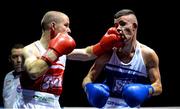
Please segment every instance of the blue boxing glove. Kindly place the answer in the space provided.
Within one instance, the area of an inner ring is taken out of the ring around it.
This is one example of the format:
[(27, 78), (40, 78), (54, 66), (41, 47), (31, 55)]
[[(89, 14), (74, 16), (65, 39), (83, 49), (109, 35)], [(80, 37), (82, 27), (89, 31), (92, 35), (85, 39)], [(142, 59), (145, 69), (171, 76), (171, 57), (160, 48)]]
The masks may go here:
[(85, 86), (85, 93), (86, 91), (88, 101), (92, 106), (100, 108), (104, 106), (105, 105), (108, 98), (110, 94), (109, 93), (109, 87), (104, 84), (94, 83), (95, 84), (91, 83), (87, 83)]
[(154, 91), (154, 89), (151, 85), (135, 84), (128, 84), (123, 87), (122, 95), (126, 102), (130, 107), (135, 107), (143, 103), (146, 99), (150, 97)]

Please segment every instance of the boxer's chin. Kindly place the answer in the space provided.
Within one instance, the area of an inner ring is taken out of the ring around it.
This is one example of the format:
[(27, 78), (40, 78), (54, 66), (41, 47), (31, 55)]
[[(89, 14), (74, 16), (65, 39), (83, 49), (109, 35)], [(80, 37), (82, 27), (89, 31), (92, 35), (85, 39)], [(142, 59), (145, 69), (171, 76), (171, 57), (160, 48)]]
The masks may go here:
[(16, 67), (16, 72), (20, 72), (23, 71), (22, 67)]

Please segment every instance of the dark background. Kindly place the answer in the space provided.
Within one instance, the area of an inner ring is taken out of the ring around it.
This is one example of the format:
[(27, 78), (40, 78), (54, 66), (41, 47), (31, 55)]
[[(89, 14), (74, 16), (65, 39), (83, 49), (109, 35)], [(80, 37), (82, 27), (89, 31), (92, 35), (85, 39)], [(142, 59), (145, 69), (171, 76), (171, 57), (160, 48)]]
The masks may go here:
[[(0, 61), (0, 71), (1, 75), (0, 78), (1, 94), (2, 90), (3, 81), (5, 74), (11, 70), (8, 61), (8, 54), (11, 46), (16, 43), (20, 42), (26, 45), (40, 39), (41, 31), (40, 23), (41, 19), (45, 12), (52, 10), (58, 10), (63, 12), (67, 14), (70, 18), (70, 27), (72, 32), (71, 35), (76, 41), (78, 49), (93, 44), (97, 43), (104, 34), (109, 27), (113, 25), (113, 15), (119, 10), (124, 8), (128, 8), (134, 10), (137, 16), (139, 23), (138, 35), (137, 39), (141, 42), (147, 45), (155, 50), (159, 57), (160, 63), (160, 69), (162, 81), (163, 88), (163, 92), (160, 96), (154, 97), (148, 101), (145, 102), (143, 106), (180, 106), (178, 98), (180, 98), (179, 89), (179, 80), (180, 73), (178, 69), (179, 65), (179, 47), (178, 33), (179, 25), (178, 16), (179, 16), (177, 3), (172, 1), (156, 0), (109, 0), (111, 1), (105, 0), (82, 0), (84, 1), (76, 0), (28, 0), (20, 1), (16, 0), (9, 1), (8, 0), (0, 4), (0, 13), (1, 15), (0, 20), (1, 25)], [(64, 85), (63, 93), (61, 97), (61, 106), (70, 107), (84, 107), (89, 106), (85, 95), (83, 90), (81, 86), (82, 80), (87, 73), (90, 67), (94, 61), (82, 62), (75, 61), (71, 61), (67, 60), (67, 64), (66, 69), (64, 76)], [(0, 105), (2, 105), (2, 97), (0, 97)]]

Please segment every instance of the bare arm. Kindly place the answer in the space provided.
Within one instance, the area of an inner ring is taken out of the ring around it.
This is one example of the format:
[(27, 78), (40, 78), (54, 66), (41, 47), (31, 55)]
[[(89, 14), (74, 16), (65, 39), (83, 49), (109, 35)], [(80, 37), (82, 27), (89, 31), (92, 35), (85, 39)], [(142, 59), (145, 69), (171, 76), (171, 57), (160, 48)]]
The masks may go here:
[(96, 58), (96, 57), (92, 52), (92, 47), (91, 46), (87, 46), (89, 47), (78, 49), (74, 49), (71, 53), (67, 55), (67, 59), (71, 60), (86, 61), (92, 60)]
[(100, 74), (101, 73), (104, 66), (108, 59), (106, 55), (101, 55), (103, 56), (98, 57), (90, 69), (88, 73), (84, 79), (83, 78), (83, 82), (82, 85), (84, 89), (84, 86), (88, 83), (94, 82)]
[(24, 65), (26, 69), (26, 70), (28, 73), (31, 79), (35, 79), (44, 74), (44, 72), (48, 70), (48, 66), (46, 62), (35, 55), (32, 49), (29, 49), (32, 47), (25, 47), (23, 50), (23, 54), (25, 58), (25, 62)]
[(151, 83), (152, 87), (153, 85), (154, 91), (153, 95), (158, 95), (162, 93), (162, 89), (161, 78), (159, 68), (159, 59), (156, 53), (152, 50), (150, 50), (149, 56), (146, 57), (148, 57), (147, 60), (147, 69), (149, 73), (149, 77), (152, 84)]

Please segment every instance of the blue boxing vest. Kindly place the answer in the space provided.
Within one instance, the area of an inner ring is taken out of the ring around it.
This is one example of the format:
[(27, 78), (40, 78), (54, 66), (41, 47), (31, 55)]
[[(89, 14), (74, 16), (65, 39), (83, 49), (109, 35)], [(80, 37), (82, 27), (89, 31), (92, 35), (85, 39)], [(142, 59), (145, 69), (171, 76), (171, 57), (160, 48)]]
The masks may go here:
[(116, 53), (116, 49), (114, 49), (113, 53), (109, 61), (105, 66), (104, 71), (106, 73), (107, 77), (105, 83), (106, 84), (109, 86), (110, 90), (110, 96), (112, 97), (116, 97), (121, 98), (122, 96), (122, 89), (125, 84), (134, 83), (146, 83), (147, 81), (147, 74), (146, 67), (143, 60), (141, 51), (140, 47), (140, 43), (137, 42), (137, 44), (134, 55), (129, 63), (123, 63), (118, 57)]

